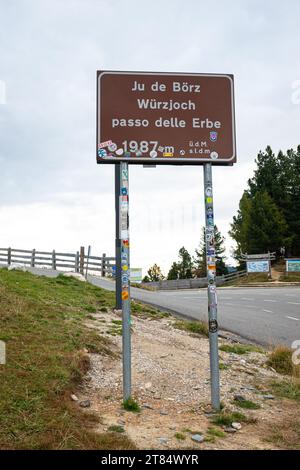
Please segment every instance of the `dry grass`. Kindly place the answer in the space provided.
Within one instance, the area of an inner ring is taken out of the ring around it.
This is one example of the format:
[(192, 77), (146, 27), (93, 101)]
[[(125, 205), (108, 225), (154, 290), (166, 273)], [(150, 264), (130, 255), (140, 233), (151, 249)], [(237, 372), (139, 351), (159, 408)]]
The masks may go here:
[(109, 340), (86, 328), (84, 322), (90, 311), (113, 306), (113, 294), (72, 278), (50, 278), (34, 276), (28, 273), (0, 269), (0, 339), (6, 342), (7, 352), (7, 365), (0, 365), (0, 449), (131, 449), (135, 446), (124, 436), (115, 436), (110, 433), (98, 435), (94, 430), (98, 419), (91, 413), (85, 412), (75, 403), (70, 400), (70, 395), (89, 367), (89, 358), (85, 351), (111, 355), (111, 345)]
[(267, 365), (271, 367), (281, 374), (290, 375), (299, 379), (300, 375), (300, 365), (294, 364), (292, 360), (293, 350), (283, 345), (278, 345), (280, 346), (275, 347), (271, 353), (270, 353), (267, 361)]
[(266, 440), (275, 444), (279, 447), (284, 449), (291, 450), (300, 450), (300, 422), (299, 418), (278, 424), (274, 424), (274, 425), (270, 434)]

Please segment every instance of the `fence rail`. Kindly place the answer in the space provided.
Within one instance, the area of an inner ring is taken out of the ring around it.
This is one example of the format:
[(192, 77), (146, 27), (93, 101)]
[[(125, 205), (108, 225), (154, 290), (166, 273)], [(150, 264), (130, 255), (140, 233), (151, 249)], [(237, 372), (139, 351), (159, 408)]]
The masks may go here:
[(43, 266), (49, 269), (59, 270), (70, 269), (78, 273), (84, 274), (87, 272), (100, 272), (103, 277), (112, 274), (115, 261), (115, 257), (107, 257), (105, 253), (100, 256), (89, 256), (85, 252), (84, 247), (80, 247), (80, 250), (74, 253), (69, 253), (57, 252), (56, 250), (48, 251), (39, 251), (35, 249), (29, 250), (9, 248), (0, 248), (0, 264), (7, 266), (11, 266), (13, 264), (19, 264), (23, 266), (37, 267), (42, 268)]
[[(164, 280), (156, 282), (152, 282), (142, 283), (142, 286), (149, 287), (160, 290), (186, 289), (189, 289), (205, 287), (207, 286), (207, 278), (205, 277), (203, 278), (177, 279), (175, 280)], [(216, 277), (216, 282), (217, 286), (225, 285), (226, 283), (237, 279), (243, 277), (247, 275), (247, 270), (242, 270), (244, 271), (239, 271), (225, 275)]]

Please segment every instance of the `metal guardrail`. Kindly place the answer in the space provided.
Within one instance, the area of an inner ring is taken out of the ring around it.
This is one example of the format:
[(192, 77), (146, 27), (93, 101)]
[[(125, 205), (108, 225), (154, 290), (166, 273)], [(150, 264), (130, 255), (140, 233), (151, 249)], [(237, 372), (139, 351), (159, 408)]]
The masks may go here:
[(12, 265), (14, 263), (26, 266), (60, 270), (70, 269), (76, 272), (83, 274), (87, 272), (100, 272), (103, 277), (109, 274), (112, 274), (112, 265), (115, 264), (115, 257), (107, 257), (105, 253), (101, 256), (88, 256), (85, 252), (84, 247), (80, 247), (80, 250), (75, 253), (68, 253), (58, 252), (54, 250), (50, 251), (39, 251), (35, 249), (29, 250), (10, 248), (0, 248), (0, 264), (8, 266)]
[[(199, 288), (207, 286), (207, 278), (205, 277), (203, 278), (177, 279), (175, 280), (165, 280), (154, 282), (141, 283), (141, 287), (151, 287), (158, 290), (188, 289)], [(218, 287), (225, 284), (228, 282), (238, 279), (247, 275), (247, 270), (242, 270), (244, 271), (239, 271), (225, 275), (221, 276), (217, 276), (216, 281)]]

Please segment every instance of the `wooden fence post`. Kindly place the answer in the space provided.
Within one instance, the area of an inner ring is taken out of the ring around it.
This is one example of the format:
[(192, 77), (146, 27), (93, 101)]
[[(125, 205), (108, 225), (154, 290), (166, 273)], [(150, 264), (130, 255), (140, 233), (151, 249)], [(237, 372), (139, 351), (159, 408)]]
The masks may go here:
[(82, 245), (80, 248), (80, 274), (84, 275), (84, 248)]
[(101, 276), (104, 277), (105, 277), (106, 267), (106, 255), (107, 254), (103, 253), (102, 258)]
[(52, 269), (55, 270), (56, 270), (56, 253), (54, 249), (52, 252)]
[(7, 251), (8, 251), (7, 258), (7, 264), (10, 265), (11, 265), (11, 248), (9, 247)]
[(75, 257), (75, 272), (78, 273), (79, 273), (79, 251), (77, 251)]
[(35, 265), (35, 254), (36, 250), (34, 249), (32, 250), (31, 261), (31, 267), (34, 267)]

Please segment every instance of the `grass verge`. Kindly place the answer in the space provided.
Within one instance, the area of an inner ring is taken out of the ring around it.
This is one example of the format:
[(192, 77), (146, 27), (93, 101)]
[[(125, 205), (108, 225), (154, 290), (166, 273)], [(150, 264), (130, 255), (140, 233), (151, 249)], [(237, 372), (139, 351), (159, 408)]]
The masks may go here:
[(89, 366), (89, 357), (84, 350), (111, 356), (111, 342), (85, 326), (85, 320), (89, 312), (104, 308), (111, 308), (114, 303), (114, 294), (73, 278), (60, 276), (56, 278), (35, 276), (27, 272), (0, 270), (0, 339), (6, 343), (7, 363), (0, 366), (0, 449), (131, 449), (135, 446), (124, 436), (113, 435), (109, 433), (97, 434), (94, 430), (98, 419), (94, 414), (84, 411), (75, 403), (70, 400), (70, 394), (81, 380)]
[(222, 351), (229, 353), (234, 353), (240, 355), (241, 355), (252, 352), (264, 353), (263, 349), (255, 345), (247, 344), (242, 344), (236, 343), (238, 344), (223, 344), (218, 348)]
[(270, 386), (274, 394), (281, 398), (285, 398), (293, 400), (300, 402), (300, 381), (296, 379), (292, 379), (289, 381), (274, 381), (270, 383)]
[(192, 321), (178, 320), (173, 324), (174, 328), (187, 331), (194, 334), (208, 337), (209, 334), (208, 327), (207, 323), (200, 321)]

